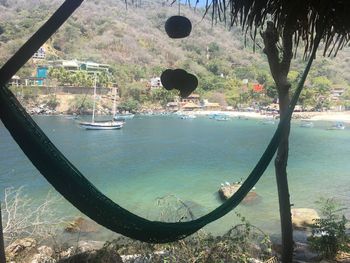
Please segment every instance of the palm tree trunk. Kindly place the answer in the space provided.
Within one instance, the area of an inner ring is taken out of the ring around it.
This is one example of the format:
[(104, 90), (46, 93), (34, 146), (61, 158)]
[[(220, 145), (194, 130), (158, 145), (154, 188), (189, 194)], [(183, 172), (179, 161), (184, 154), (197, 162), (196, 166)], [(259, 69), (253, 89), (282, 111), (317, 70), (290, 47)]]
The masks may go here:
[[(275, 160), (275, 172), (278, 192), (280, 216), (282, 236), (282, 262), (287, 263), (291, 263), (293, 258), (293, 233), (291, 215), (291, 210), (289, 190), (288, 184), (287, 173), (287, 166), (289, 147), (290, 121), (287, 126), (284, 130), (282, 134), (281, 142), (280, 142)], [(289, 104), (289, 94), (286, 92), (279, 92), (279, 96), (280, 118), (284, 118)]]
[[(279, 98), (280, 116), (281, 120), (286, 114), (289, 103), (289, 96), (290, 84), (287, 78), (290, 69), (290, 65), (292, 57), (292, 35), (286, 26), (282, 36), (282, 48), (280, 51), (277, 47), (277, 43), (279, 39), (279, 35), (272, 22), (268, 22), (266, 30), (261, 34), (265, 44), (264, 52), (267, 56), (271, 73), (275, 82)], [(281, 141), (277, 153), (275, 161), (275, 170), (278, 192), (282, 237), (282, 262), (287, 263), (291, 263), (293, 258), (293, 233), (291, 215), (291, 210), (290, 199), (287, 176), (287, 168), (289, 145), (290, 121), (287, 126), (283, 131)]]

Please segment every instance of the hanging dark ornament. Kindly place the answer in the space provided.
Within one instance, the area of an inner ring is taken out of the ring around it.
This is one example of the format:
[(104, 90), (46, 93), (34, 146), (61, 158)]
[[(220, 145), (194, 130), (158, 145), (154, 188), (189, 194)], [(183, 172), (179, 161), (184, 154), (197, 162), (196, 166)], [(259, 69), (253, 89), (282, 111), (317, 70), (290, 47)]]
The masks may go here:
[(166, 69), (161, 75), (161, 82), (163, 86), (166, 90), (169, 90), (176, 89), (180, 91), (180, 96), (183, 98), (187, 97), (197, 88), (198, 84), (198, 80), (196, 76), (192, 74), (186, 72), (185, 70), (181, 69), (176, 69), (174, 70), (170, 69)]
[(184, 38), (190, 35), (192, 29), (192, 25), (190, 20), (187, 18), (183, 16), (177, 15), (178, 16), (173, 16), (168, 19), (165, 24), (165, 30), (168, 36), (175, 39), (180, 38)]
[(188, 73), (187, 76), (185, 85), (180, 89), (180, 95), (182, 98), (186, 98), (187, 97), (197, 88), (198, 84), (198, 80), (196, 76)]

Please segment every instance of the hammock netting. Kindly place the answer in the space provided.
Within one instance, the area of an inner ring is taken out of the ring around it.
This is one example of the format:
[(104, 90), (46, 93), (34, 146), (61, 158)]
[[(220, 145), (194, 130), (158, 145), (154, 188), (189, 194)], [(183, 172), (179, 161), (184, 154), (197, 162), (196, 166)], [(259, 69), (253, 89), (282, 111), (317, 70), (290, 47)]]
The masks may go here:
[(171, 223), (148, 220), (132, 213), (115, 203), (101, 192), (83, 176), (81, 172), (60, 152), (25, 110), (5, 84), (11, 77), (57, 29), (83, 1), (67, 0), (50, 19), (0, 70), (0, 118), (14, 139), (32, 163), (55, 189), (66, 199), (79, 210), (93, 220), (111, 230), (137, 240), (156, 243), (163, 243), (178, 240), (192, 234), (206, 225), (220, 218), (225, 215), (238, 205), (258, 181), (271, 161), (278, 147), (282, 131), (288, 123), (301, 91), (316, 51), (315, 49), (302, 76), (285, 118), (281, 120), (277, 129), (261, 158), (250, 174), (239, 189), (234, 195), (213, 211), (197, 219), (186, 222), (177, 222)]

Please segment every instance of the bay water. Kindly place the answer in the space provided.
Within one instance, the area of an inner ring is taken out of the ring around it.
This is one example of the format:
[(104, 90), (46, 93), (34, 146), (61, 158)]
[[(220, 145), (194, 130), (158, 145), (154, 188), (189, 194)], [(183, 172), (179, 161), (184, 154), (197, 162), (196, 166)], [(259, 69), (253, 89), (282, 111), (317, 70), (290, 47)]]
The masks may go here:
[[(157, 198), (169, 195), (174, 195), (184, 201), (193, 205), (196, 216), (200, 216), (212, 210), (222, 203), (218, 195), (218, 189), (222, 183), (244, 180), (248, 175), (262, 154), (278, 124), (263, 125), (259, 120), (249, 120), (235, 119), (228, 121), (215, 121), (205, 117), (183, 120), (175, 116), (136, 117), (127, 121), (123, 129), (114, 131), (87, 131), (79, 128), (76, 122), (63, 116), (34, 116), (35, 120), (48, 136), (65, 155), (97, 188), (121, 206), (141, 216), (154, 220), (158, 219), (159, 209), (156, 204)], [(340, 130), (326, 130), (332, 124), (328, 122), (314, 122), (314, 128), (302, 128), (299, 121), (293, 121), (290, 139), (290, 152), (288, 166), (288, 176), (292, 202), (295, 207), (317, 208), (315, 202), (321, 198), (335, 198), (346, 206), (350, 205), (350, 129)], [(5, 187), (23, 187), (24, 191), (32, 200), (42, 200), (53, 187), (39, 173), (22, 152), (13, 140), (1, 122), (0, 125), (0, 193), (3, 200)], [(254, 189), (260, 197), (259, 202), (248, 206), (240, 205), (236, 210), (248, 219), (250, 223), (273, 235), (280, 233), (277, 192), (273, 164), (272, 163)], [(236, 214), (232, 212), (204, 229), (215, 234), (222, 234), (231, 227), (240, 222)], [(80, 212), (63, 199), (55, 209), (57, 216), (79, 216)], [(103, 236), (108, 238), (114, 234), (105, 230)]]

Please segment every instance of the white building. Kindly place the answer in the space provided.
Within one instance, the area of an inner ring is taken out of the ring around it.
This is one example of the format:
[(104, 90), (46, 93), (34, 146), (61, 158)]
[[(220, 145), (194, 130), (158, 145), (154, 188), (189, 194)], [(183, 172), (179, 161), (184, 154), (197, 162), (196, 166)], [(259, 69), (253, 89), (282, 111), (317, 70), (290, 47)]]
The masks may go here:
[(44, 47), (40, 47), (38, 51), (35, 53), (34, 52), (33, 58), (36, 59), (45, 59), (46, 57), (46, 52)]
[(160, 77), (154, 77), (150, 79), (150, 84), (151, 90), (155, 89), (159, 89), (159, 88), (163, 87), (161, 81)]

